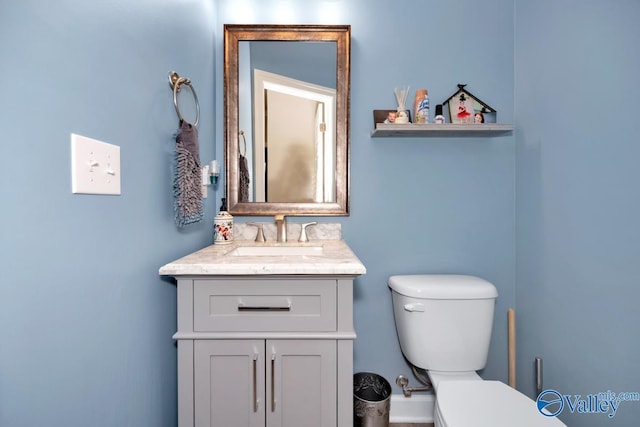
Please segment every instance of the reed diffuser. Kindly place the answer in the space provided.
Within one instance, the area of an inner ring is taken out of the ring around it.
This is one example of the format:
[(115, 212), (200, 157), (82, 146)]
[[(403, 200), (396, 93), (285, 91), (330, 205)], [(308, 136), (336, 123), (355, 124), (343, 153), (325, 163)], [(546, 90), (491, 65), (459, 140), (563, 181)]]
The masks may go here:
[(394, 91), (396, 99), (398, 104), (397, 111), (397, 117), (394, 123), (409, 123), (409, 117), (407, 113), (406, 102), (407, 95), (409, 91), (409, 86), (405, 89), (400, 89), (395, 88)]

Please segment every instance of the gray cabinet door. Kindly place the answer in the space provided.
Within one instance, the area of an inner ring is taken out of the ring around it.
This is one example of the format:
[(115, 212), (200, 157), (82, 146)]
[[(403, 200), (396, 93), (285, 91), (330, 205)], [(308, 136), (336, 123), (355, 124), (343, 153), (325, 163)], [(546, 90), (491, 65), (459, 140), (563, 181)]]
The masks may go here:
[(337, 422), (337, 345), (335, 340), (266, 340), (266, 373), (267, 379), (266, 398), (266, 427), (335, 427)]
[(265, 377), (264, 340), (197, 340), (194, 344), (194, 411), (196, 427), (265, 427)]

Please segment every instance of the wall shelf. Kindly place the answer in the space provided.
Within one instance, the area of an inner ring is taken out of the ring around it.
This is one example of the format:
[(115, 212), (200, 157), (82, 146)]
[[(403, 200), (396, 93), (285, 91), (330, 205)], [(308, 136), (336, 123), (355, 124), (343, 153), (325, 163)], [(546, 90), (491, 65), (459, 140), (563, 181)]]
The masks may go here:
[(371, 133), (371, 137), (453, 137), (484, 136), (495, 136), (508, 133), (513, 131), (513, 125), (509, 124), (483, 123), (485, 124), (435, 124), (431, 123), (425, 124), (414, 124), (410, 123), (404, 124), (393, 124), (377, 123), (375, 129)]

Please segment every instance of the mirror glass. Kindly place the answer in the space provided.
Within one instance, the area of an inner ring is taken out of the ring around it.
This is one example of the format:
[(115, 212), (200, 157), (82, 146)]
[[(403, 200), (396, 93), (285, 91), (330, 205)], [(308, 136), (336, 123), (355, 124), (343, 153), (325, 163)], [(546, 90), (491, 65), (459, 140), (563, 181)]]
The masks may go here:
[(228, 210), (235, 215), (263, 215), (286, 214), (309, 215), (348, 215), (349, 180), (348, 175), (349, 54), (350, 26), (225, 25), (225, 155)]

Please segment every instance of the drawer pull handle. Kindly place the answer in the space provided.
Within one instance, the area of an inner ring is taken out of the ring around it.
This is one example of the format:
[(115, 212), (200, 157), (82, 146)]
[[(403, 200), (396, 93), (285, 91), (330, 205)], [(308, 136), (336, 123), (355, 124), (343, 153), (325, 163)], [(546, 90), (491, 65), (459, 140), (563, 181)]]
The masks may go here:
[(238, 307), (238, 311), (291, 311), (291, 304), (286, 305), (288, 306), (251, 306), (239, 305)]
[(271, 368), (271, 412), (275, 412), (276, 407), (275, 390), (275, 360), (276, 356), (274, 348), (272, 351)]
[(253, 388), (254, 408), (254, 412), (257, 412), (259, 403), (257, 393), (257, 363), (258, 355), (254, 353), (253, 364)]

